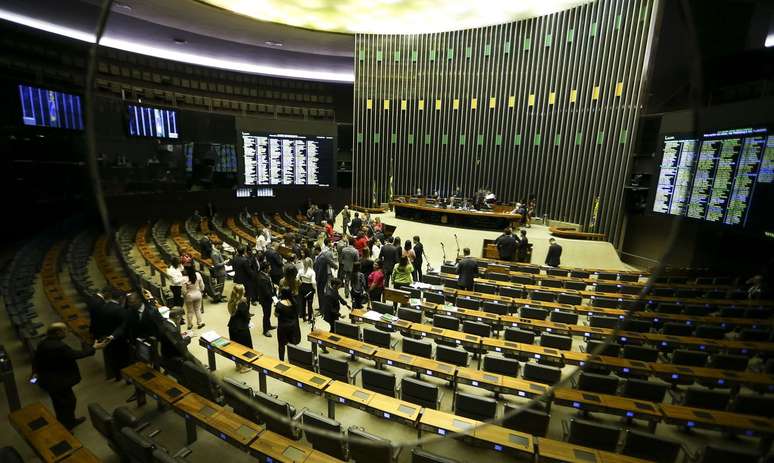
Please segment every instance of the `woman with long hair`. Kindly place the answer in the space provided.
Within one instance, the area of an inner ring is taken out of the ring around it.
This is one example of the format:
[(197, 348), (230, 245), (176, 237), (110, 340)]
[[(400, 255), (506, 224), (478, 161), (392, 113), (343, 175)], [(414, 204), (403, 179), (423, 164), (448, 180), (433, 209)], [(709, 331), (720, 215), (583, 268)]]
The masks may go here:
[[(249, 311), (250, 306), (245, 295), (245, 287), (240, 284), (235, 284), (230, 295), (227, 305), (230, 317), (228, 324), (229, 334), (230, 340), (249, 348), (253, 347), (249, 325), (251, 315)], [(251, 370), (249, 367), (241, 365), (237, 362), (237, 372), (244, 373)]]
[(396, 289), (401, 286), (405, 286), (410, 285), (413, 281), (412, 273), (414, 269), (408, 257), (405, 255), (400, 258), (399, 264), (393, 268), (392, 277), (393, 285)]
[(185, 267), (186, 279), (183, 284), (184, 305), (186, 310), (188, 329), (194, 329), (193, 319), (195, 316), (197, 324), (195, 327), (199, 329), (205, 326), (202, 320), (201, 311), (202, 313), (202, 306), (203, 292), (205, 288), (202, 276), (193, 266)]
[(288, 287), (279, 290), (279, 300), (275, 305), (275, 315), (278, 319), (277, 326), (278, 355), (280, 360), (284, 362), (286, 347), (288, 343), (295, 345), (299, 343), (301, 337), (298, 319), (298, 313), (299, 309), (296, 306), (296, 298)]
[(299, 296), (302, 305), (299, 309), (301, 313), (301, 317), (308, 323), (312, 323), (314, 317), (313, 310), (313, 301), (316, 290), (316, 275), (313, 266), (313, 262), (311, 258), (307, 257), (302, 261), (302, 265), (299, 269), (298, 274), (298, 279), (300, 283)]

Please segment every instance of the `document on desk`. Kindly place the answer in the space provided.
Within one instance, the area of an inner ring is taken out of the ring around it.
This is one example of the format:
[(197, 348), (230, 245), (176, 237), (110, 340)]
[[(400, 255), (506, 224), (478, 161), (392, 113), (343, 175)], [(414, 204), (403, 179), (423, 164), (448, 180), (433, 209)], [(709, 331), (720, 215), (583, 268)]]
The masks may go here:
[(363, 318), (374, 321), (380, 321), (381, 319), (381, 313), (371, 310), (369, 310), (363, 314)]
[(211, 330), (201, 334), (202, 339), (210, 343), (221, 337), (216, 331), (212, 330)]

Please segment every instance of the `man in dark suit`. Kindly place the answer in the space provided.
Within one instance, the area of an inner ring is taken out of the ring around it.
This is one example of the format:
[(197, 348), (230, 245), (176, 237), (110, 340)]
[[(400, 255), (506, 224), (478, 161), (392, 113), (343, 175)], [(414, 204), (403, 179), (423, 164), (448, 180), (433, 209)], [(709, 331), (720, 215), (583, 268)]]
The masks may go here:
[(237, 250), (237, 255), (232, 258), (231, 262), (234, 272), (234, 283), (243, 285), (245, 288), (245, 297), (255, 305), (257, 302), (255, 285), (254, 283), (257, 276), (250, 259), (245, 256), (245, 248), (241, 245)]
[(381, 247), (379, 257), (382, 261), (382, 266), (384, 273), (385, 287), (387, 287), (394, 267), (401, 257), (401, 250), (399, 246), (393, 246), (394, 238), (389, 236), (386, 243)]
[(422, 269), (424, 254), (423, 244), (420, 241), (420, 236), (413, 236), (413, 249), (415, 254), (415, 258), (413, 264), (414, 269), (413, 276), (415, 281), (421, 281), (422, 275)]
[[(92, 339), (99, 340), (106, 338), (112, 334), (123, 325), (126, 312), (119, 302), (111, 296), (111, 290), (108, 289), (102, 293), (97, 293), (98, 302), (89, 306), (90, 324), (89, 328)], [(128, 353), (124, 343), (109, 343), (104, 350), (105, 369), (109, 378), (113, 378), (117, 381), (121, 380), (120, 369), (127, 365)]]
[(529, 242), (527, 236), (526, 230), (522, 229), (520, 232), (520, 238), (518, 244), (518, 262), (528, 262)]
[(47, 330), (46, 336), (39, 344), (36, 349), (33, 360), (33, 372), (38, 376), (38, 384), (50, 395), (57, 420), (70, 430), (77, 426), (85, 421), (84, 417), (75, 418), (75, 410), (77, 400), (72, 388), (82, 380), (76, 360), (94, 355), (96, 349), (102, 349), (108, 343), (96, 341), (93, 346), (83, 345), (81, 350), (75, 350), (64, 342), (67, 332), (67, 326), (63, 323), (57, 322), (50, 325)]
[(264, 257), (266, 261), (270, 266), (270, 276), (273, 284), (278, 285), (283, 275), (283, 269), (284, 263), (282, 257), (277, 250), (279, 243), (273, 242), (267, 250)]
[[(324, 289), (333, 274), (333, 270), (338, 269), (338, 265), (335, 261), (332, 249), (330, 248), (331, 242), (329, 238), (325, 238), (323, 242), (324, 249), (319, 249), (319, 252), (313, 263), (313, 269), (315, 273), (317, 288), (318, 306), (323, 307), (325, 303), (324, 296)], [(314, 250), (318, 250), (316, 246)]]
[(349, 229), (350, 235), (355, 236), (357, 235), (357, 232), (361, 230), (363, 223), (362, 219), (360, 217), (358, 212), (355, 212), (354, 217), (351, 222), (350, 225)]
[(545, 264), (552, 267), (558, 267), (560, 264), (560, 259), (562, 252), (562, 247), (558, 244), (554, 238), (549, 238), (549, 248), (545, 260)]
[(474, 278), (479, 274), (477, 261), (470, 256), (470, 249), (466, 247), (463, 250), (463, 257), (457, 265), (458, 282), (458, 286), (462, 289), (470, 291), (474, 291)]
[(495, 244), (497, 247), (500, 260), (512, 261), (515, 257), (518, 244), (517, 240), (513, 237), (511, 228), (509, 227), (504, 230), (504, 234), (496, 239)]

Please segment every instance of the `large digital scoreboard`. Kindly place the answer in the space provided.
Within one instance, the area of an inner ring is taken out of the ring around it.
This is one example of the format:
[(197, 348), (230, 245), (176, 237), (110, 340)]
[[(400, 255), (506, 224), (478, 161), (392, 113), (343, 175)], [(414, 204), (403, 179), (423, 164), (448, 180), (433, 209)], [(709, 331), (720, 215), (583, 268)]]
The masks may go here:
[(687, 135), (665, 135), (662, 142), (662, 158), (653, 208), (653, 212), (683, 216), (708, 222), (742, 226), (746, 225), (756, 190), (774, 182), (774, 136), (767, 128), (743, 128), (705, 133), (700, 138)]
[(279, 185), (293, 185), (332, 186), (333, 170), (333, 136), (312, 136), (292, 134), (261, 134), (242, 132), (243, 161), (242, 181), (244, 185), (268, 186)]

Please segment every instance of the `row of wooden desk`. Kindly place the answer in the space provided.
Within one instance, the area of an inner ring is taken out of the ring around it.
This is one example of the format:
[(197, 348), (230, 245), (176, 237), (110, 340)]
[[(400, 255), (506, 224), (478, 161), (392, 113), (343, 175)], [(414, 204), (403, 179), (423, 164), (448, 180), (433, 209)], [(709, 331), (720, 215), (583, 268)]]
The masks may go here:
[(39, 403), (34, 403), (10, 413), (9, 418), (10, 423), (31, 447), (44, 463), (96, 463), (101, 462), (96, 456), (83, 446), (81, 442), (57, 420), (46, 407)]
[[(581, 366), (594, 366), (613, 370), (622, 376), (633, 375), (656, 376), (668, 382), (677, 382), (687, 378), (737, 388), (743, 385), (759, 389), (763, 388), (769, 391), (774, 391), (774, 375), (759, 373), (734, 371), (700, 367), (690, 367), (657, 362), (646, 362), (608, 356), (593, 356), (588, 353), (569, 351), (529, 344), (509, 341), (497, 338), (483, 337), (399, 319), (388, 322), (372, 316), (368, 316), (367, 310), (355, 309), (350, 312), (351, 319), (355, 322), (364, 322), (389, 330), (399, 330), (408, 334), (452, 343), (482, 351), (506, 354), (523, 359), (548, 360), (558, 364)], [(480, 369), (481, 356), (478, 360)]]
[(194, 260), (208, 267), (212, 267), (213, 264), (211, 259), (204, 259), (199, 251), (194, 248), (190, 243), (189, 240), (183, 237), (180, 230), (181, 224), (178, 222), (174, 222), (170, 228), (170, 235), (180, 252), (189, 254)]
[(186, 422), (187, 440), (189, 444), (197, 439), (197, 428), (204, 429), (242, 451), (247, 452), (263, 461), (309, 463), (339, 462), (340, 460), (313, 449), (308, 446), (267, 430), (265, 427), (252, 422), (203, 397), (190, 391), (173, 380), (154, 370), (150, 366), (140, 363), (136, 363), (122, 370), (122, 375), (133, 383), (138, 393), (138, 401), (144, 400), (144, 395), (150, 395), (162, 405), (168, 406), (176, 413), (182, 416)]
[[(219, 347), (202, 339), (199, 343), (208, 349), (210, 368), (215, 369), (215, 354), (248, 366), (264, 377), (260, 382), (261, 391), (266, 392), (265, 376), (270, 376), (310, 392), (327, 397), (329, 417), (335, 418), (335, 405), (342, 404), (361, 410), (378, 417), (406, 425), (416, 429), (420, 438), (423, 431), (443, 436), (462, 434), (479, 445), (492, 450), (518, 456), (536, 457), (541, 461), (552, 461), (558, 458), (563, 461), (616, 462), (636, 463), (641, 460), (557, 441), (537, 437), (495, 425), (491, 425), (450, 413), (426, 408), (347, 383), (329, 378), (290, 364), (271, 358), (253, 350), (232, 342)], [(392, 358), (398, 359), (402, 354), (342, 338), (345, 353), (366, 358), (380, 356), (385, 365), (394, 365)], [(417, 363), (414, 367), (426, 374), (444, 369), (428, 364), (437, 362), (430, 360), (427, 365), (433, 370), (426, 370)], [(313, 332), (310, 336), (310, 340), (323, 342), (325, 333)], [(297, 372), (293, 373), (293, 369), (306, 371), (304, 378)], [(545, 386), (540, 385), (542, 393), (548, 390)], [(315, 341), (315, 345), (325, 345)], [(390, 355), (397, 354), (397, 358)]]
[(150, 229), (149, 225), (145, 224), (138, 228), (135, 239), (135, 243), (146, 264), (151, 267), (151, 275), (158, 271), (162, 286), (165, 284), (167, 265), (156, 249), (154, 245), (150, 244), (147, 239)]
[(108, 255), (107, 251), (108, 243), (107, 239), (104, 235), (96, 240), (94, 257), (100, 271), (111, 287), (125, 293), (132, 290), (132, 286), (129, 281), (123, 273), (115, 269), (108, 261)]
[(90, 320), (87, 314), (76, 307), (74, 302), (71, 297), (65, 294), (59, 279), (59, 263), (62, 253), (64, 247), (64, 243), (60, 242), (50, 248), (44, 259), (41, 271), (41, 276), (43, 288), (50, 305), (60, 318), (76, 336), (85, 342), (89, 343), (92, 341), (89, 329), (90, 325)]
[[(653, 432), (658, 422), (662, 422), (694, 428), (705, 428), (760, 437), (762, 448), (768, 449), (774, 436), (774, 420), (750, 415), (639, 400), (613, 395), (589, 392), (568, 388), (557, 388), (552, 391), (545, 385), (512, 377), (444, 363), (407, 354), (399, 353), (326, 332), (314, 331), (307, 336), (312, 344), (323, 346), (371, 360), (379, 367), (386, 365), (405, 369), (419, 373), (450, 380), (455, 391), (458, 383), (481, 388), (491, 392), (513, 394), (522, 397), (537, 397), (547, 394), (548, 411), (553, 403), (588, 412), (600, 412), (633, 419), (641, 419), (649, 422)], [(423, 360), (420, 368), (414, 363), (418, 358)], [(354, 354), (353, 346), (358, 346), (359, 354)], [(369, 356), (361, 353), (369, 351), (374, 352)], [(439, 368), (442, 364), (448, 368)]]

